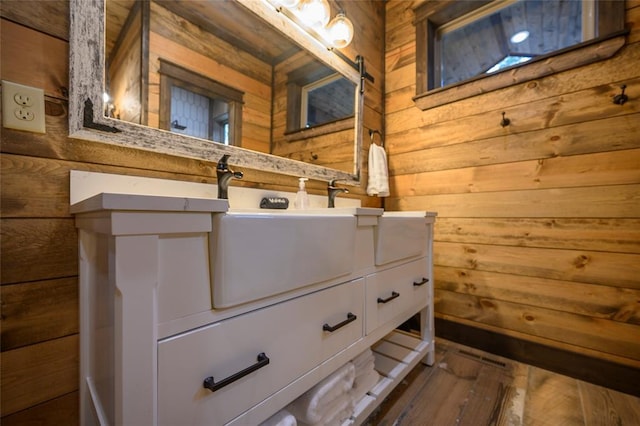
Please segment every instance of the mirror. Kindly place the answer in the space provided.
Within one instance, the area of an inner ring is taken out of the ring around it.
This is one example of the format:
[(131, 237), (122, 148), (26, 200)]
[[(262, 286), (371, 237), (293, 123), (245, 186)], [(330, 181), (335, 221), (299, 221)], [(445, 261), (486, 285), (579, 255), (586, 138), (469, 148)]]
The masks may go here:
[(243, 0), (206, 2), (157, 0), (146, 2), (127, 0), (86, 1), (71, 0), (70, 67), (70, 136), (74, 137), (216, 162), (223, 154), (230, 154), (231, 165), (321, 180), (339, 179), (350, 184), (359, 184), (361, 163), (363, 93), (357, 65), (332, 52), (265, 1)]

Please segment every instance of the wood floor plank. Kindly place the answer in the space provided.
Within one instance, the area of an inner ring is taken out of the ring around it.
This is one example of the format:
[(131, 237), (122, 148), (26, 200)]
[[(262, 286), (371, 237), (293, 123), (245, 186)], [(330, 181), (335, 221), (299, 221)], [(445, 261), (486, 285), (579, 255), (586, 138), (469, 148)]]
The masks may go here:
[(439, 338), (436, 342), (436, 361), (432, 367), (419, 364), (414, 368), (365, 422), (364, 426), (421, 426), (425, 425), (446, 426), (495, 426), (579, 425), (583, 426), (640, 425), (640, 398), (578, 380)]
[(530, 369), (529, 384), (526, 397), (524, 417), (524, 424), (534, 426), (584, 425), (580, 398), (576, 380), (534, 367)]
[(585, 425), (591, 426), (602, 425), (640, 425), (640, 398), (636, 397), (599, 386), (582, 381), (578, 381), (578, 386), (582, 400), (585, 421)]
[[(367, 420), (363, 425), (370, 426), (390, 426), (396, 424), (396, 421), (409, 406), (422, 387), (428, 382), (431, 375), (436, 371), (436, 367), (430, 367), (423, 364), (419, 363), (391, 392), (385, 400)], [(435, 364), (437, 366), (442, 361), (449, 349), (449, 342), (443, 342), (443, 345), (437, 344), (435, 350)]]
[(450, 352), (437, 366), (429, 381), (416, 396), (397, 424), (402, 425), (415, 425), (424, 424), (425, 419), (429, 419), (429, 423), (435, 425), (456, 425), (465, 407), (468, 396), (475, 384), (482, 366), (480, 362), (458, 354)]
[(483, 421), (486, 425), (492, 425), (496, 424), (501, 415), (506, 398), (512, 386), (513, 378), (506, 370), (502, 371), (495, 366), (484, 365), (480, 371), (476, 384), (469, 394), (469, 399), (458, 424), (461, 426), (477, 426), (479, 421)]

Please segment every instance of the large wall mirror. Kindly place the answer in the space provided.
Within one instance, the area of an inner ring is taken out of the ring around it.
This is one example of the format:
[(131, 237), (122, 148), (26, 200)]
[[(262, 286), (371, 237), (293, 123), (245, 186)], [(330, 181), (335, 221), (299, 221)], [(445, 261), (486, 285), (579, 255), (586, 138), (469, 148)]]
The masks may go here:
[(74, 137), (216, 162), (223, 154), (230, 154), (229, 164), (321, 180), (339, 179), (356, 185), (360, 180), (363, 101), (361, 67), (330, 50), (265, 0), (198, 1), (136, 0), (71, 0), (70, 80), (70, 136)]

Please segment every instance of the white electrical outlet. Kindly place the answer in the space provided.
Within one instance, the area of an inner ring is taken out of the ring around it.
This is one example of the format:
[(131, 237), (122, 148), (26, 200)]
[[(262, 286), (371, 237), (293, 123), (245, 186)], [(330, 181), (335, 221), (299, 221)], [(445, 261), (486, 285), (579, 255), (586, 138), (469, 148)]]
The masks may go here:
[(3, 127), (40, 133), (45, 133), (45, 123), (44, 90), (2, 80), (1, 84), (2, 96), (2, 117)]

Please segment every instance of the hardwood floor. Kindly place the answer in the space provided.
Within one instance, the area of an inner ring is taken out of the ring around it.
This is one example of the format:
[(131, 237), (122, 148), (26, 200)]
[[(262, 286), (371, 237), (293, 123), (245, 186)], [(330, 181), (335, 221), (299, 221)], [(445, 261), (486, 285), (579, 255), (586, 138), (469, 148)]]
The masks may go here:
[(640, 398), (524, 364), (445, 340), (436, 339), (436, 363), (431, 367), (420, 364), (412, 370), (383, 403), (366, 421), (364, 425), (397, 426), (417, 425), (452, 426), (514, 425), (547, 425), (552, 426), (567, 425), (640, 426)]

